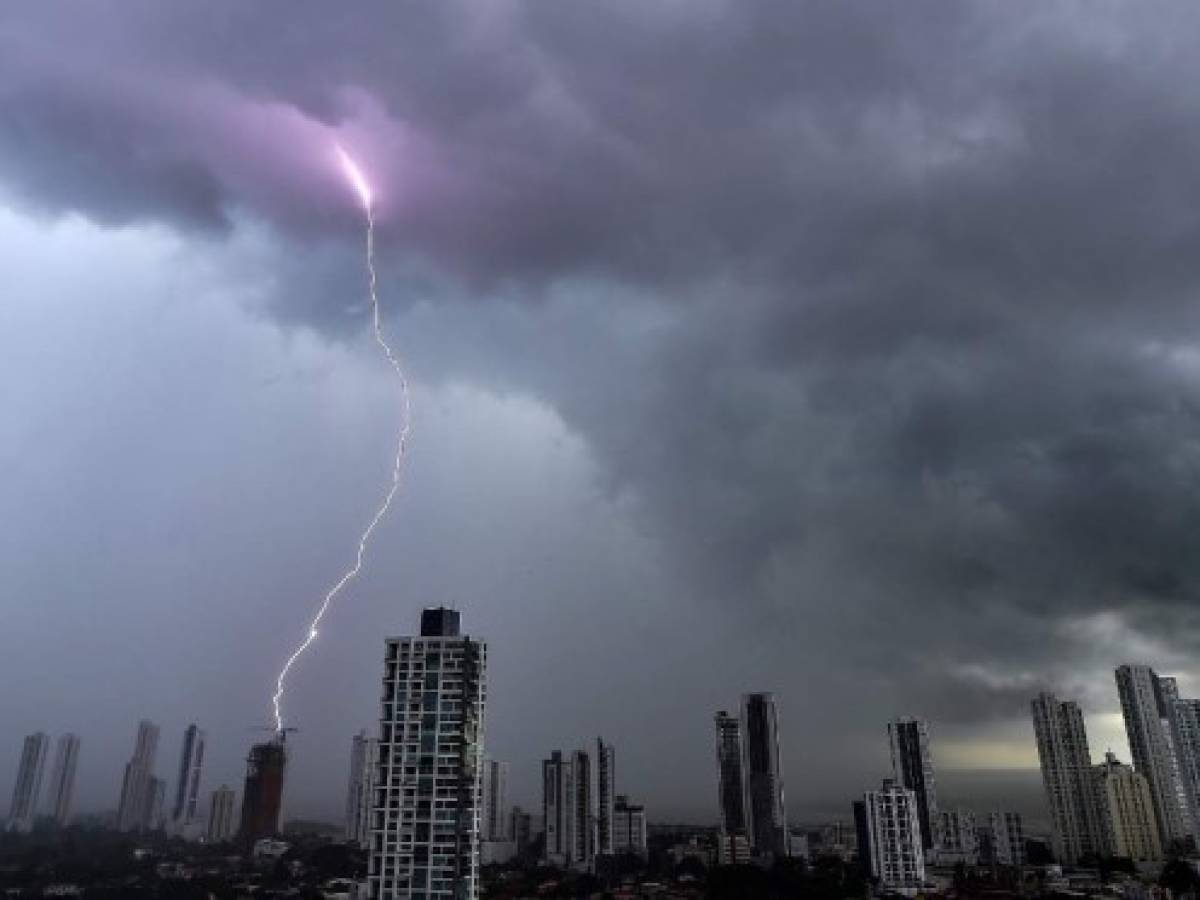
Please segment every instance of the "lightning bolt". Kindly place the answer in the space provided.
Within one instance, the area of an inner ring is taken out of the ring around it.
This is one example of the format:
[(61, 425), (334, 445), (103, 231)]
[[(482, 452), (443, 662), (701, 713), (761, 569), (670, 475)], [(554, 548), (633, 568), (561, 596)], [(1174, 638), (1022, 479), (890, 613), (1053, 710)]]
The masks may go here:
[(389, 487), (380, 505), (360, 536), (354, 563), (327, 592), (308, 628), (307, 635), (287, 659), (278, 676), (272, 701), (277, 732), (283, 729), (281, 702), (285, 689), (285, 681), (291, 669), (317, 637), (320, 624), (336, 597), (360, 573), (368, 544), (375, 529), (387, 513), (400, 486), (400, 476), (408, 438), (411, 413), (409, 386), (400, 362), (385, 338), (381, 326), (380, 306), (377, 295), (377, 279), (374, 261), (374, 215), (371, 189), (365, 176), (354, 160), (340, 145), (335, 145), (342, 170), (362, 201), (366, 217), (366, 263), (374, 338), (392, 369), (399, 384), (403, 416), (398, 434)]

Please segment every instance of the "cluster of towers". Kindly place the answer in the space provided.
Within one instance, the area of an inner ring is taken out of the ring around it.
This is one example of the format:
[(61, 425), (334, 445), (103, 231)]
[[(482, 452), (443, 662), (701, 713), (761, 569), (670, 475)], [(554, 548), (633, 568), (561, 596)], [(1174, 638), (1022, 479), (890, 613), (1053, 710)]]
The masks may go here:
[(723, 710), (715, 714), (718, 791), (720, 812), (719, 859), (726, 863), (744, 863), (751, 859), (790, 855), (782, 767), (780, 755), (778, 717), (774, 695), (770, 693), (749, 693), (742, 696), (740, 715), (734, 716)]
[(1168, 851), (1191, 849), (1200, 841), (1200, 701), (1180, 698), (1175, 678), (1158, 676), (1148, 665), (1123, 665), (1114, 672), (1133, 765), (1123, 765), (1109, 752), (1102, 764), (1093, 765), (1081, 708), (1074, 701), (1062, 701), (1048, 692), (1033, 699), (1031, 706), (1044, 784), (1053, 822), (1056, 853), (1069, 863), (1097, 857), (1118, 856), (1147, 861), (1160, 860)]
[(567, 755), (556, 750), (542, 763), (544, 842), (542, 859), (545, 864), (580, 871), (595, 871), (599, 859), (624, 855), (645, 857), (647, 852), (645, 811), (642, 805), (631, 803), (627, 795), (616, 793), (615, 748), (599, 737), (596, 741), (595, 761), (587, 750), (579, 749)]
[(7, 830), (30, 831), (39, 815), (45, 814), (61, 827), (67, 823), (71, 815), (80, 741), (76, 735), (69, 733), (61, 735), (58, 740), (45, 808), (40, 805), (46, 764), (50, 745), (50, 737), (41, 731), (25, 737), (6, 826)]
[[(236, 793), (225, 785), (211, 793), (207, 822), (200, 820), (199, 800), (206, 748), (206, 733), (193, 723), (185, 729), (174, 791), (168, 799), (166, 780), (155, 775), (161, 729), (153, 721), (142, 720), (138, 726), (133, 753), (124, 769), (115, 825), (119, 831), (130, 833), (165, 830), (170, 833), (220, 843), (243, 837), (248, 847), (260, 838), (278, 835), (286, 756), (282, 733), (251, 749), (240, 821), (236, 818)], [(67, 825), (71, 817), (81, 740), (74, 734), (63, 734), (58, 740), (47, 793), (42, 794), (51, 739), (40, 731), (24, 739), (6, 830), (30, 831), (38, 819), (48, 819), (60, 827)]]

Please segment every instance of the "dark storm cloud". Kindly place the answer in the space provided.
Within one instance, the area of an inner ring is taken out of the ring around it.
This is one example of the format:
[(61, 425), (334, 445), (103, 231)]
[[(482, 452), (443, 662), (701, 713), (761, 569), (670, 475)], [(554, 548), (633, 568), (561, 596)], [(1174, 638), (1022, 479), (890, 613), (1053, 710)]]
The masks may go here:
[[(355, 147), (381, 183), (388, 278), (420, 343), (406, 349), (424, 378), (528, 393), (551, 405), (596, 455), (604, 485), (670, 553), (687, 586), (657, 601), (754, 634), (748, 648), (784, 682), (846, 664), (878, 692), (876, 719), (904, 706), (954, 722), (1022, 717), (1028, 695), (1042, 686), (1080, 687), (1070, 659), (1093, 675), (1122, 660), (1087, 653), (1087, 623), (1118, 621), (1174, 654), (1200, 647), (1196, 618), (1200, 383), (1195, 285), (1200, 283), (1200, 115), (1192, 6), (1161, 4), (1152, 16), (1118, 5), (1043, 4), (1033, 11), (960, 4), (390, 4), (335, 16), (325, 4), (79, 5), (69, 34), (61, 10), (10, 12), (0, 31), (0, 185), (37, 211), (76, 211), (103, 223), (155, 220), (220, 232), (262, 217), (297, 251), (264, 307), (281, 320), (341, 336), (356, 322), (341, 290), (351, 253), (336, 236), (356, 221), (326, 154), (335, 136)], [(796, 706), (857, 729), (807, 695)]]

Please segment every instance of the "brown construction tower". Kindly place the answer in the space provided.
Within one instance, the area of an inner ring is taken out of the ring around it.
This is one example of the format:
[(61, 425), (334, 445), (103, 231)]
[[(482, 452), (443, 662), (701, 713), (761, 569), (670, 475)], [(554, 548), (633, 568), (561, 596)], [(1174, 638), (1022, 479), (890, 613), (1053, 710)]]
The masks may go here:
[(266, 742), (253, 745), (247, 760), (247, 771), (244, 790), (241, 823), (238, 839), (246, 852), (250, 852), (259, 839), (278, 837), (280, 830), (280, 818), (287, 757), (284, 732), (279, 732)]

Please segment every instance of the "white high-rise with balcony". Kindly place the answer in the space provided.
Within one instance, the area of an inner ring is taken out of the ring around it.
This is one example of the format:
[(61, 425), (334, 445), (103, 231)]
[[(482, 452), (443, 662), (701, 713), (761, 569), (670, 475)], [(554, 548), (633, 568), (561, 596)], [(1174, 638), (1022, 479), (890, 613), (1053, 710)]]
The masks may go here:
[(486, 643), (460, 634), (460, 612), (438, 607), (422, 611), (420, 636), (391, 638), (386, 640), (378, 758), (372, 806), (371, 839), (368, 868), (368, 896), (374, 900), (405, 898), (409, 900), (468, 900), (479, 897), (479, 847), (486, 657)]

